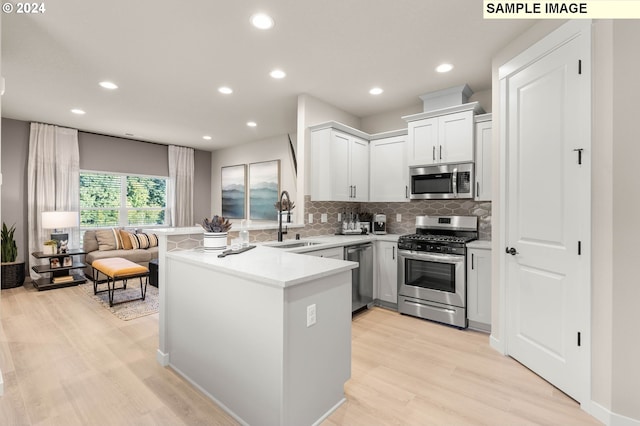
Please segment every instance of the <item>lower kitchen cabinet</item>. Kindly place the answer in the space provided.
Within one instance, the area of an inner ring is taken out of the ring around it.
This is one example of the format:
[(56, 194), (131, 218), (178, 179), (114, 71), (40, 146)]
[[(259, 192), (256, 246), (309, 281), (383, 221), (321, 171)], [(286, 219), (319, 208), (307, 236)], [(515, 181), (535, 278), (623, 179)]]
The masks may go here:
[(397, 242), (383, 241), (376, 241), (376, 274), (377, 300), (379, 305), (389, 308), (397, 309)]
[(467, 309), (468, 323), (470, 328), (491, 332), (491, 248), (468, 248), (467, 257)]

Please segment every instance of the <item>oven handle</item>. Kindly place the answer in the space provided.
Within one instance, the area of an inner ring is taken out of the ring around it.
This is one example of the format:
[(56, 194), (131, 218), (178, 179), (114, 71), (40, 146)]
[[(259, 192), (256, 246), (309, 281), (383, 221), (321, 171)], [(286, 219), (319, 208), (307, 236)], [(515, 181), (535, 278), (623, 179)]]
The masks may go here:
[(454, 168), (452, 175), (453, 197), (454, 196), (456, 199), (458, 195), (457, 192), (457, 168)]
[(431, 253), (418, 253), (410, 251), (402, 250), (398, 250), (398, 256), (415, 260), (419, 260), (432, 261), (440, 263), (464, 263), (466, 257), (462, 255), (451, 255)]

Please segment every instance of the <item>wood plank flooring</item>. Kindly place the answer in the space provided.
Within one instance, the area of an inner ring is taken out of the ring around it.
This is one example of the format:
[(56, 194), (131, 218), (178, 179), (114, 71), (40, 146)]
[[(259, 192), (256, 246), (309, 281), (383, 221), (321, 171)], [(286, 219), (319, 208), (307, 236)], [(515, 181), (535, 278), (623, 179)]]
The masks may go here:
[[(158, 316), (153, 315), (125, 322), (117, 318), (84, 294), (82, 288), (74, 287), (38, 292), (28, 284), (21, 288), (2, 290), (0, 301), (0, 368), (4, 378), (5, 394), (0, 399), (0, 425), (236, 425), (235, 421), (196, 389), (168, 368), (162, 368), (155, 360), (158, 338)], [(356, 316), (353, 322), (352, 377), (345, 387), (347, 401), (325, 421), (324, 425), (525, 425), (534, 424), (557, 425), (595, 425), (599, 423), (581, 410), (575, 402), (513, 360), (502, 356), (489, 348), (487, 334), (460, 330), (374, 308)]]

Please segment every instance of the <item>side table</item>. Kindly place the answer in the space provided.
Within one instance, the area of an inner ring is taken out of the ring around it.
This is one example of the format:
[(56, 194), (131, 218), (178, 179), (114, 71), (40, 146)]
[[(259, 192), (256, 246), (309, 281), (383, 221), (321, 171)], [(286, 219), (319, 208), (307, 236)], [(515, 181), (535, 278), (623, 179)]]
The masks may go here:
[(43, 277), (33, 281), (34, 287), (40, 291), (45, 290), (73, 286), (87, 282), (83, 274), (79, 274), (74, 271), (76, 269), (83, 269), (86, 265), (82, 262), (75, 259), (75, 256), (86, 255), (85, 251), (77, 249), (75, 250), (70, 250), (66, 253), (50, 254), (45, 254), (42, 252), (34, 252), (30, 254), (37, 259), (48, 259), (48, 263), (43, 265), (37, 265), (32, 267), (33, 271), (39, 274), (49, 274), (49, 277)]

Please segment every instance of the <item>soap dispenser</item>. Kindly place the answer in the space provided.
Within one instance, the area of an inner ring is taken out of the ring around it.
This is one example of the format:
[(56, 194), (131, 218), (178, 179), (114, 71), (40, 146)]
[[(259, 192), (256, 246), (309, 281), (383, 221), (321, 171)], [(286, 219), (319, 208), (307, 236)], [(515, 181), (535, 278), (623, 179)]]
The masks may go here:
[(247, 220), (242, 220), (241, 223), (241, 228), (239, 232), (239, 236), (241, 243), (241, 248), (245, 248), (249, 246), (249, 232), (247, 228), (246, 221)]

